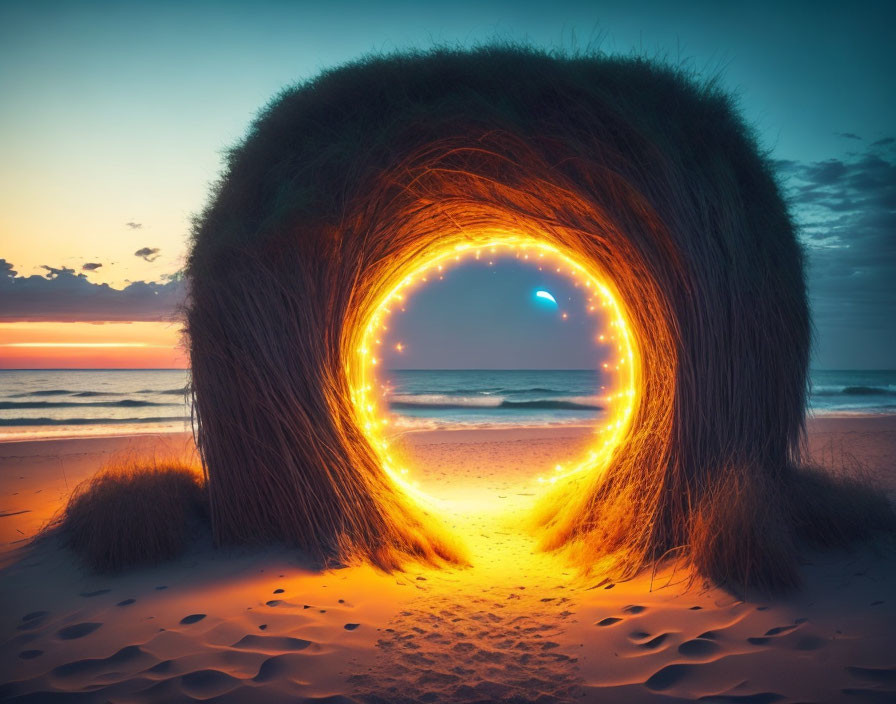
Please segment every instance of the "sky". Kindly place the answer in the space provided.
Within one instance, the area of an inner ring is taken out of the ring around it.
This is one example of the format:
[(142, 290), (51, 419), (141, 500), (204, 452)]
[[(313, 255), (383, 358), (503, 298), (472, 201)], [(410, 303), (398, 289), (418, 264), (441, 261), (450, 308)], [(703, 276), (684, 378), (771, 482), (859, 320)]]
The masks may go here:
[[(738, 95), (740, 108), (780, 170), (807, 254), (810, 296), (816, 328), (813, 365), (818, 368), (894, 368), (896, 361), (896, 93), (890, 73), (896, 65), (896, 4), (877, 2), (563, 2), (286, 2), (0, 2), (0, 320), (0, 367), (170, 367), (186, 365), (176, 314), (185, 286), (178, 274), (186, 257), (191, 217), (200, 211), (221, 168), (224, 151), (242, 136), (259, 109), (281, 89), (363, 54), (437, 45), (470, 46), (492, 40), (524, 41), (544, 48), (598, 48), (609, 53), (641, 54), (686, 66), (703, 76), (721, 75), (722, 84)], [(514, 285), (517, 275), (509, 270), (483, 282), (485, 299)], [(511, 352), (484, 336), (478, 348), (494, 350), (476, 366), (498, 366)], [(579, 352), (551, 359), (552, 368), (577, 368)], [(450, 318), (453, 298), (430, 303)], [(537, 316), (518, 322), (535, 332)], [(580, 348), (586, 350), (591, 330), (582, 333)]]
[[(617, 360), (608, 338), (614, 333), (609, 326), (610, 319), (599, 305), (590, 306), (593, 298), (579, 280), (572, 277), (561, 261), (528, 260), (500, 253), (496, 256), (488, 256), (445, 266), (441, 276), (416, 286), (405, 298), (401, 308), (391, 307), (382, 353), (382, 364), (389, 369), (555, 369), (560, 358), (564, 369), (595, 369), (606, 360)], [(540, 291), (548, 294), (554, 299), (536, 295)], [(602, 345), (599, 338), (602, 334), (607, 338)]]

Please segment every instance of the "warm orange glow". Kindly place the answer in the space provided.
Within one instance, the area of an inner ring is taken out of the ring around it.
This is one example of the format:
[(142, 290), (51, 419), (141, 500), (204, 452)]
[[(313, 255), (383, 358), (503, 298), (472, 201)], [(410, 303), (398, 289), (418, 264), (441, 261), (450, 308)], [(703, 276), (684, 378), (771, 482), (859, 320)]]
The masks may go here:
[(186, 356), (181, 346), (181, 331), (177, 324), (155, 322), (103, 323), (68, 322), (18, 322), (0, 324), (0, 368), (10, 369), (23, 368), (187, 368)]
[(165, 347), (160, 345), (150, 345), (146, 343), (128, 342), (98, 342), (92, 343), (70, 342), (22, 342), (20, 343), (5, 343), (0, 346), (15, 348), (49, 348), (53, 347), (68, 348), (129, 348), (138, 347), (142, 348), (151, 347)]
[[(459, 241), (446, 237), (443, 245), (415, 262), (393, 287), (384, 291), (361, 320), (356, 354), (348, 361), (346, 372), (351, 390), (354, 410), (359, 427), (363, 430), (388, 476), (409, 494), (427, 503), (432, 502), (411, 478), (409, 470), (390, 450), (387, 415), (383, 410), (380, 388), (375, 371), (378, 360), (372, 351), (381, 341), (392, 306), (406, 297), (415, 284), (426, 283), (430, 272), (442, 272), (448, 264), (460, 262), (468, 255), (478, 259), (483, 248), (496, 255), (504, 254), (525, 258), (537, 253), (540, 258), (550, 257), (555, 263), (556, 271), (567, 274), (591, 293), (588, 301), (608, 310), (612, 331), (606, 342), (615, 344), (621, 357), (611, 370), (615, 373), (615, 382), (603, 399), (608, 403), (608, 414), (602, 426), (596, 429), (596, 438), (584, 456), (565, 466), (557, 465), (549, 477), (539, 477), (539, 482), (550, 484), (583, 473), (600, 473), (608, 465), (613, 453), (628, 433), (637, 401), (640, 376), (640, 355), (625, 310), (614, 293), (612, 283), (593, 264), (548, 244), (523, 236), (509, 233), (490, 232), (477, 235), (466, 235)], [(403, 349), (400, 342), (395, 349)]]

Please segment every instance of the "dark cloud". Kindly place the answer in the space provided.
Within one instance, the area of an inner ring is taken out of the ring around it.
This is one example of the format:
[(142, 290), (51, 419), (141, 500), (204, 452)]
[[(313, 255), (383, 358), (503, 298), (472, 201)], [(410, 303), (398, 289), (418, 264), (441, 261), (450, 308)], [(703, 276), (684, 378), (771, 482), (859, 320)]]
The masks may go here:
[(92, 262), (88, 262), (83, 264), (81, 268), (84, 271), (94, 271), (102, 267), (101, 263)]
[[(62, 275), (72, 275), (76, 272), (74, 270), (66, 267), (56, 268), (45, 265), (41, 265), (40, 268), (46, 270), (48, 273), (44, 276), (48, 279), (54, 279)], [(15, 274), (15, 271), (10, 273)]]
[(883, 138), (876, 141), (872, 143), (871, 147), (876, 147), (887, 146), (896, 143), (896, 138), (890, 137), (886, 137), (888, 138)]
[(125, 223), (127, 227), (133, 230), (142, 229), (143, 226), (142, 223), (132, 222), (134, 221), (130, 221), (126, 223)]
[(143, 247), (135, 252), (135, 256), (142, 258), (146, 261), (153, 262), (159, 255), (160, 249), (158, 248)]
[[(896, 363), (896, 316), (893, 312), (896, 308), (896, 155), (886, 155), (870, 150), (848, 158), (806, 163), (787, 161), (778, 162), (807, 253), (810, 292), (817, 335), (816, 364), (822, 368), (878, 367), (891, 369)], [(888, 140), (879, 140), (874, 146), (888, 144)]]
[(854, 133), (848, 132), (841, 132), (835, 133), (836, 135), (846, 139), (857, 140), (863, 140), (860, 136)]
[(139, 281), (131, 283), (123, 289), (116, 289), (104, 284), (91, 283), (85, 275), (65, 267), (42, 266), (47, 275), (18, 276), (11, 263), (0, 258), (0, 322), (29, 321), (86, 321), (90, 322), (111, 321), (147, 321), (171, 319), (184, 298), (185, 285), (181, 276), (173, 277), (163, 283)]

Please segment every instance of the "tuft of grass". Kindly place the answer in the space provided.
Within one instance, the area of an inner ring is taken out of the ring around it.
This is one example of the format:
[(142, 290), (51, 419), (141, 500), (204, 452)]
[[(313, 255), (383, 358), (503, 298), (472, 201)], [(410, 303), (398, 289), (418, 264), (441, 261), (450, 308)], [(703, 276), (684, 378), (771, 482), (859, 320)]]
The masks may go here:
[(207, 520), (207, 494), (203, 476), (197, 469), (177, 461), (134, 461), (109, 465), (76, 487), (56, 523), (56, 527), (65, 543), (92, 568), (101, 572), (111, 572), (138, 565), (156, 563), (176, 557), (184, 550), (199, 521)]
[(689, 526), (689, 542), (685, 555), (691, 559), (698, 573), (719, 584), (738, 589), (748, 586), (764, 591), (788, 591), (798, 586), (800, 579), (797, 567), (798, 549), (785, 509), (786, 498), (777, 484), (753, 468), (742, 466), (725, 467), (720, 478), (702, 496)]
[(848, 470), (836, 471), (810, 466), (799, 467), (793, 472), (786, 490), (789, 520), (797, 540), (812, 548), (845, 548), (857, 542), (873, 539), (877, 535), (893, 534), (896, 530), (896, 513), (883, 488), (869, 476), (864, 467), (855, 461)]

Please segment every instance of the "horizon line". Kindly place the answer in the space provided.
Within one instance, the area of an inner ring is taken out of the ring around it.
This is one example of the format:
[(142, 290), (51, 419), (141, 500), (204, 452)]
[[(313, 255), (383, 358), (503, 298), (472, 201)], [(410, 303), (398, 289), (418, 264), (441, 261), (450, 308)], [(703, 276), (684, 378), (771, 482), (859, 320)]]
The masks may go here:
[[(84, 367), (8, 368), (0, 367), (0, 372), (31, 371), (35, 372), (48, 371), (190, 371), (190, 367)], [(422, 371), (436, 372), (447, 371), (527, 371), (531, 372), (544, 371), (603, 371), (598, 368), (516, 368), (482, 367), (480, 368), (396, 368), (388, 369), (389, 372)], [(809, 372), (896, 372), (896, 368), (810, 368)]]

